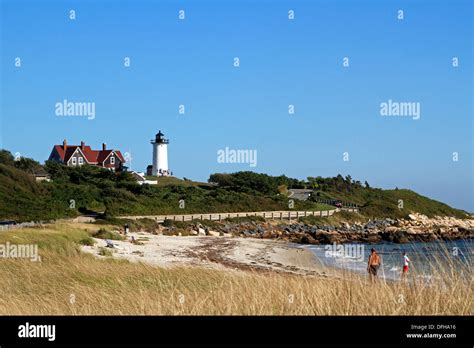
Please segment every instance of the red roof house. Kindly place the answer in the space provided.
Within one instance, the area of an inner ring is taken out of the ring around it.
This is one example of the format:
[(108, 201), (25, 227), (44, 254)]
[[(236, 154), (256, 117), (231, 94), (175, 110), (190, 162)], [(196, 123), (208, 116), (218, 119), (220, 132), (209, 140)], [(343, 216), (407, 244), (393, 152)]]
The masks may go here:
[(62, 145), (54, 145), (54, 146), (48, 159), (59, 162), (69, 166), (94, 165), (116, 171), (124, 170), (124, 163), (126, 162), (120, 151), (111, 149), (106, 149), (106, 144), (103, 142), (101, 150), (94, 150), (88, 145), (86, 145), (82, 140), (80, 145), (68, 145), (66, 140), (64, 140)]

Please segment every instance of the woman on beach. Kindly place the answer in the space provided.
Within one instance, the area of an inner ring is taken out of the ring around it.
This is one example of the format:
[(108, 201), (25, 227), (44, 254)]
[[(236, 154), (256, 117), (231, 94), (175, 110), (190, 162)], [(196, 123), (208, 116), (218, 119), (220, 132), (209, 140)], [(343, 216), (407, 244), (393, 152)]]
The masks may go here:
[(380, 257), (376, 252), (374, 248), (371, 249), (371, 254), (369, 255), (368, 264), (367, 270), (370, 276), (371, 281), (374, 282), (376, 278), (378, 269), (380, 265)]

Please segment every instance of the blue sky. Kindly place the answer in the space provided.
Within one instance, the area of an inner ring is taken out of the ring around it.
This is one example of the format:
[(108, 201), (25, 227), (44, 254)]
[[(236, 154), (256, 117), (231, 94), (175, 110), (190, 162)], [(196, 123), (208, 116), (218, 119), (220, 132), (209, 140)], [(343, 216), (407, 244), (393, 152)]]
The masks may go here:
[[(470, 0), (422, 1), (265, 1), (261, 0), (197, 1), (40, 1), (2, 0), (1, 17), (1, 80), (2, 86), (0, 147), (40, 161), (47, 159), (53, 145), (67, 138), (70, 144), (83, 140), (97, 149), (102, 142), (132, 155), (132, 169), (143, 171), (151, 161), (152, 148), (149, 140), (161, 129), (169, 139), (169, 163), (176, 176), (206, 181), (210, 173), (247, 170), (294, 177), (347, 175), (383, 188), (408, 188), (460, 208), (474, 211), (473, 160), (473, 6)], [(421, 103), (421, 116), (418, 121), (407, 117), (381, 117), (379, 104), (389, 100)], [(75, 102), (95, 102), (96, 118), (55, 116), (55, 104), (65, 99)], [(251, 169), (248, 164), (217, 163), (217, 151), (224, 148), (257, 150), (257, 166)], [(295, 115), (288, 115), (288, 104), (295, 104)], [(178, 10), (185, 10), (186, 20), (178, 20)], [(240, 68), (233, 67), (233, 57), (240, 57)], [(76, 20), (69, 20), (69, 10), (76, 10)], [(397, 20), (397, 10), (404, 10), (404, 20)], [(124, 67), (124, 57), (131, 57), (131, 67)], [(459, 57), (459, 67), (452, 67), (452, 57)], [(288, 20), (289, 9), (295, 10), (295, 20)], [(185, 105), (185, 116), (178, 113), (179, 104)], [(350, 67), (343, 67), (343, 57), (349, 57)], [(21, 57), (21, 67), (15, 67), (15, 57)], [(343, 152), (349, 152), (349, 161), (343, 161)], [(453, 162), (453, 152), (458, 152), (459, 160)]]

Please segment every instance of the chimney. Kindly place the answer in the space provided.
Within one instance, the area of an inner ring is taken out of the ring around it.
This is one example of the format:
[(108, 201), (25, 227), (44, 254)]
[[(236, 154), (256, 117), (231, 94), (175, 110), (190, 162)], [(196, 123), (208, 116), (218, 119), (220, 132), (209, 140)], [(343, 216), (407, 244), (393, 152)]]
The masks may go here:
[(106, 143), (102, 143), (102, 150), (105, 151), (106, 149)]
[(83, 150), (85, 145), (84, 141), (81, 141), (81, 146), (80, 144), (81, 150)]
[(67, 141), (65, 138), (63, 141), (63, 149), (65, 150), (67, 147)]

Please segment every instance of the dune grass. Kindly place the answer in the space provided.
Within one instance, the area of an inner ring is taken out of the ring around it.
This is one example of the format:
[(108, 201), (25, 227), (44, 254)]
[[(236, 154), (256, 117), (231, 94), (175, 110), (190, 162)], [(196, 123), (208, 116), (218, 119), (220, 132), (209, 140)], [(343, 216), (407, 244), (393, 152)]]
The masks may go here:
[(0, 314), (5, 315), (152, 315), (383, 315), (473, 315), (473, 300), (472, 281), (452, 274), (444, 286), (379, 282), (373, 285), (364, 278), (351, 273), (344, 273), (341, 279), (315, 278), (292, 275), (249, 272), (231, 270), (219, 271), (195, 267), (164, 269), (148, 265), (117, 260), (112, 257), (98, 258), (80, 252), (80, 241), (97, 231), (98, 227), (93, 225), (63, 223), (47, 226), (43, 229), (28, 229), (12, 231), (0, 234), (0, 243), (38, 243), (42, 262), (13, 259), (0, 259)]

